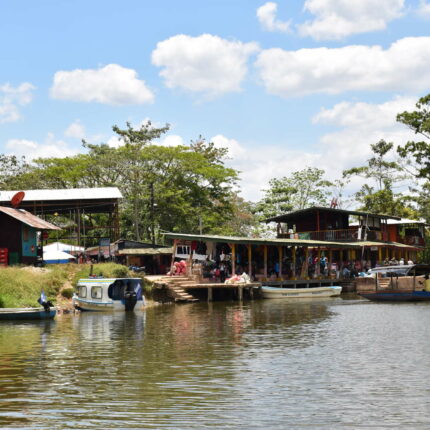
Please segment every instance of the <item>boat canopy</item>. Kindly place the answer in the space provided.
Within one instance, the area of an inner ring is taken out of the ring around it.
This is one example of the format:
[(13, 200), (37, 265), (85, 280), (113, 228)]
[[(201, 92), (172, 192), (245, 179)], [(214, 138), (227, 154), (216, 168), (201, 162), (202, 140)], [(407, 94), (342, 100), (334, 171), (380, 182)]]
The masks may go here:
[(392, 277), (395, 276), (421, 276), (430, 274), (430, 265), (426, 264), (417, 264), (413, 265), (402, 265), (386, 266), (376, 267), (371, 269), (371, 273), (379, 273), (383, 275)]

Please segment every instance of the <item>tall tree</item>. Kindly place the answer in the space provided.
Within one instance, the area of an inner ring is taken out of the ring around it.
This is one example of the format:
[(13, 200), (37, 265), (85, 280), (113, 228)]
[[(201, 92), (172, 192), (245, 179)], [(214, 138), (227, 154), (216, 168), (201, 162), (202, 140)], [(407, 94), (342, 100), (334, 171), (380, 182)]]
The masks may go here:
[(374, 182), (375, 186), (370, 182), (365, 182), (359, 191), (355, 193), (355, 197), (361, 204), (361, 209), (369, 212), (401, 216), (405, 216), (411, 212), (405, 205), (405, 196), (401, 193), (396, 193), (392, 190), (395, 186), (406, 179), (406, 175), (401, 166), (398, 162), (388, 160), (387, 157), (393, 152), (394, 144), (381, 139), (378, 143), (370, 145), (374, 155), (367, 160), (367, 165), (352, 168), (344, 171), (343, 176), (348, 179), (354, 176), (359, 176)]
[(269, 187), (265, 192), (264, 196), (258, 203), (255, 208), (255, 212), (259, 215), (261, 219), (266, 219), (293, 210), (303, 209), (311, 205), (322, 206), (327, 206), (329, 203), (329, 198), (331, 194), (331, 189), (334, 184), (324, 178), (325, 170), (309, 167), (299, 171), (292, 172), (290, 176), (278, 179), (274, 178), (269, 181)]

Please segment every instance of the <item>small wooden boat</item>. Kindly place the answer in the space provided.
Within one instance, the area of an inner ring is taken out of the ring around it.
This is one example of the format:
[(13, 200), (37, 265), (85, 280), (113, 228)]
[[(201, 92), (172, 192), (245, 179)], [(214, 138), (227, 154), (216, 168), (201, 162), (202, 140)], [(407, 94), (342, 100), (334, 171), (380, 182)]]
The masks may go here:
[(317, 298), (339, 296), (343, 288), (339, 286), (324, 286), (320, 287), (298, 288), (288, 288), (278, 287), (262, 286), (262, 294), (263, 298), (273, 299), (274, 298), (290, 299), (299, 298)]
[(144, 302), (142, 287), (142, 278), (96, 278), (79, 279), (77, 286), (77, 293), (73, 297), (73, 303), (76, 309), (83, 311), (132, 311), (135, 307), (139, 309), (143, 308)]
[(0, 308), (0, 321), (9, 320), (33, 320), (52, 319), (55, 317), (57, 310), (53, 307), (45, 309), (44, 307), (34, 307), (32, 308)]

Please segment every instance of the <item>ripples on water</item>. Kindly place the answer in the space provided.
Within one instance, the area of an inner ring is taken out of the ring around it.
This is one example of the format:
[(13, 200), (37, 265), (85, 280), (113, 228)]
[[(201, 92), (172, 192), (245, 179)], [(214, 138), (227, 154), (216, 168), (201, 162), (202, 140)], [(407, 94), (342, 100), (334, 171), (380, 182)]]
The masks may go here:
[(0, 427), (30, 429), (152, 429), (258, 429), (325, 429), (354, 428), (389, 429), (397, 428), (430, 429), (430, 341), (430, 304), (378, 304), (360, 300), (329, 299), (325, 301), (290, 303), (274, 300), (257, 301), (241, 305), (236, 302), (162, 306), (130, 314), (83, 314), (76, 316), (60, 316), (54, 322), (22, 323), (1, 323), (0, 328)]

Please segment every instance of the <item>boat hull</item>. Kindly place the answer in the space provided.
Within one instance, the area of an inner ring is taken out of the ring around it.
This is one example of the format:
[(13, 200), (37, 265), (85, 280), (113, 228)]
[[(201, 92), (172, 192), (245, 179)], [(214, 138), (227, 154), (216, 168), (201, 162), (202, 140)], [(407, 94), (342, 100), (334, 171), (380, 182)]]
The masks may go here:
[(343, 287), (337, 286), (318, 287), (302, 288), (286, 288), (272, 287), (262, 286), (262, 294), (263, 298), (270, 299), (279, 299), (312, 298), (331, 297), (340, 295)]
[(51, 308), (47, 311), (42, 307), (40, 308), (6, 308), (0, 309), (0, 321), (23, 320), (36, 320), (53, 319), (56, 314), (56, 308)]
[[(97, 302), (91, 300), (87, 300), (80, 298), (74, 297), (73, 300), (74, 307), (78, 310), (83, 311), (94, 311), (98, 312), (115, 311), (125, 311), (126, 309), (125, 303), (121, 301)], [(138, 300), (135, 305), (133, 310), (137, 310), (142, 309), (144, 304), (142, 300)]]
[(411, 302), (426, 301), (430, 301), (430, 291), (404, 291), (388, 290), (386, 291), (379, 291), (368, 293), (359, 293), (359, 295), (369, 300), (373, 301), (396, 302)]

